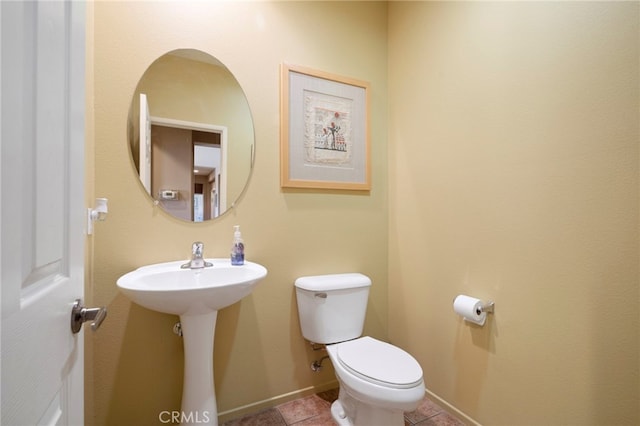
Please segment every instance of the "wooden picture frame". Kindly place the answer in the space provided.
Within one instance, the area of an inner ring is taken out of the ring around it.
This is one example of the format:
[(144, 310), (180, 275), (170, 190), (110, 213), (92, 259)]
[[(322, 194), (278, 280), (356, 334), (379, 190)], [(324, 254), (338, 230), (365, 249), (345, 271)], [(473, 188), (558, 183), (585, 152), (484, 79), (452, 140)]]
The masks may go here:
[(281, 188), (305, 188), (370, 191), (371, 186), (369, 123), (369, 83), (303, 67), (282, 63), (281, 73)]

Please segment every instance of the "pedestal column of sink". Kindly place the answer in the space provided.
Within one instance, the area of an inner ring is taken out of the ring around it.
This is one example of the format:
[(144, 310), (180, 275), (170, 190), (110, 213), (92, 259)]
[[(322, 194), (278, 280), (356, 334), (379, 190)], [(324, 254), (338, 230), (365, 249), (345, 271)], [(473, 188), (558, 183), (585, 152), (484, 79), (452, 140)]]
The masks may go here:
[(209, 313), (198, 315), (188, 315), (180, 316), (184, 348), (184, 372), (183, 391), (181, 407), (182, 421), (183, 425), (195, 424), (217, 426), (218, 424), (217, 408), (214, 385), (213, 360), (214, 336), (217, 317), (217, 310)]

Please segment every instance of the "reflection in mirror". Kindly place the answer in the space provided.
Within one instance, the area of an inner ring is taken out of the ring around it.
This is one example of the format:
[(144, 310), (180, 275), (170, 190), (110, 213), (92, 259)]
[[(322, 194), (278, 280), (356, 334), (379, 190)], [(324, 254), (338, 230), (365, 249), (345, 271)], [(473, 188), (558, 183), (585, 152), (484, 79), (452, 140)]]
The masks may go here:
[(150, 66), (140, 80), (133, 97), (129, 113), (128, 134), (130, 149), (137, 174), (146, 191), (165, 211), (178, 218), (190, 221), (203, 221), (220, 216), (237, 201), (247, 185), (253, 163), (254, 135), (252, 118), (246, 98), (239, 84), (225, 66), (208, 54), (190, 49), (181, 49), (164, 54)]

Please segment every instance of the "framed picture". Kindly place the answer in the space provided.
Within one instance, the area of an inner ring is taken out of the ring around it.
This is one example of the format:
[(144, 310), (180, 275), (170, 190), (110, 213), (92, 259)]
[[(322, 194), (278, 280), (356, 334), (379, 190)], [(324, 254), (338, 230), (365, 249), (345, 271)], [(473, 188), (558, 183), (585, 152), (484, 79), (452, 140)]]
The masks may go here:
[(371, 185), (369, 127), (369, 83), (293, 65), (283, 64), (281, 70), (281, 188), (309, 188), (351, 190), (370, 190)]

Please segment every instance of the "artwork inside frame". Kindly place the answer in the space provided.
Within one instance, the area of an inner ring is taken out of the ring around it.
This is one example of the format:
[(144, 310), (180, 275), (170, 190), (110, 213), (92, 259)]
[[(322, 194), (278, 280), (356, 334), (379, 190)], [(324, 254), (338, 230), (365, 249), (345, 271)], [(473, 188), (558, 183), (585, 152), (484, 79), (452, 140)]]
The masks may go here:
[(281, 188), (305, 188), (355, 190), (371, 190), (369, 123), (369, 83), (303, 67), (283, 64), (281, 70)]

